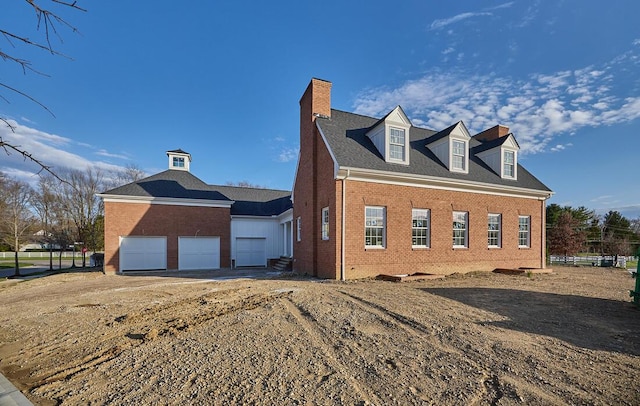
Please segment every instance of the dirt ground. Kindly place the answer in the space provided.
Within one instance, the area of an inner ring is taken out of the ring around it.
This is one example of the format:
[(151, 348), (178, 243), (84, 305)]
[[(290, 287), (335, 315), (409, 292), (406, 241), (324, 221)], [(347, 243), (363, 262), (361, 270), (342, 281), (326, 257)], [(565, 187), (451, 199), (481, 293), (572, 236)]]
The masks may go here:
[(435, 404), (558, 405), (565, 404), (640, 405), (640, 311), (630, 302), (629, 293), (635, 282), (624, 270), (593, 268), (555, 268), (553, 274), (523, 276), (483, 273), (450, 276), (446, 279), (397, 283), (371, 280), (340, 282), (291, 277), (218, 281), (156, 276), (106, 276), (99, 273), (61, 274), (18, 283), (0, 282), (0, 370), (35, 404), (213, 404), (314, 404), (389, 405)]

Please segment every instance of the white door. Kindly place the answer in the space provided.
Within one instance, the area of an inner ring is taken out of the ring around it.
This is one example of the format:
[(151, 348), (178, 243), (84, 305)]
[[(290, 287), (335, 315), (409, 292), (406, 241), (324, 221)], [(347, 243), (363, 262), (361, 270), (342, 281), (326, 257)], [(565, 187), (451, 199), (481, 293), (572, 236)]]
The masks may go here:
[(178, 237), (178, 270), (207, 270), (220, 268), (220, 237)]
[(263, 267), (267, 265), (266, 256), (266, 238), (237, 238), (235, 246), (236, 248), (236, 266), (240, 267), (249, 266), (259, 266)]
[(121, 237), (120, 242), (119, 256), (120, 262), (120, 271), (145, 270), (166, 270), (167, 266), (166, 237), (130, 237)]

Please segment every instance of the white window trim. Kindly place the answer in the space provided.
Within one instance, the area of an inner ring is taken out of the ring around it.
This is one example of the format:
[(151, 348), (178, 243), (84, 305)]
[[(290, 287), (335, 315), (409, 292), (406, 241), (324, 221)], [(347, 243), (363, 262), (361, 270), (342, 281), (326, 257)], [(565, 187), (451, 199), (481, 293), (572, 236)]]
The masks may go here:
[[(450, 171), (455, 172), (464, 173), (468, 173), (469, 158), (469, 154), (468, 141), (454, 138), (450, 142)], [(458, 142), (463, 144), (463, 151), (462, 162), (463, 168), (454, 168), (454, 156), (461, 156), (458, 154), (454, 154), (454, 142)]]
[[(453, 248), (460, 248), (464, 249), (468, 248), (469, 244), (469, 212), (465, 211), (454, 211), (452, 218), (452, 231), (457, 231), (453, 226), (453, 222), (457, 215), (464, 215), (464, 219), (465, 229), (457, 229), (460, 230), (464, 230), (464, 245), (457, 245), (453, 243)], [(452, 235), (453, 237), (453, 232)]]
[[(412, 224), (411, 222), (412, 228), (412, 248), (430, 248), (430, 209), (412, 209)], [(413, 244), (413, 231), (416, 230), (422, 230), (422, 229), (426, 230), (426, 245), (417, 245)], [(425, 218), (426, 216), (426, 227), (415, 227), (413, 224), (416, 214), (421, 214), (426, 213)]]
[[(365, 239), (365, 249), (386, 249), (386, 207), (382, 206), (365, 206), (365, 219), (364, 223)], [(367, 228), (382, 228), (382, 245), (367, 245), (366, 241), (367, 239), (366, 232)], [(367, 209), (382, 209), (382, 226), (378, 227), (377, 225), (373, 227), (371, 226), (367, 226)]]
[[(394, 126), (389, 126), (387, 132), (388, 130), (388, 153), (390, 162), (407, 163), (408, 151), (407, 144), (408, 146), (408, 132), (406, 129)], [(392, 130), (402, 131), (404, 138), (404, 144), (395, 143), (391, 141), (391, 134)], [(391, 156), (391, 145), (402, 146), (403, 154), (402, 152), (403, 158), (396, 158)]]
[[(488, 248), (501, 248), (502, 236), (502, 215), (497, 213), (489, 213), (487, 219), (487, 240)], [(489, 243), (489, 232), (491, 232), (492, 231), (497, 231), (497, 244), (493, 245)], [(497, 230), (493, 230), (489, 229), (489, 220), (493, 217), (497, 217), (497, 223), (498, 227)]]
[(329, 240), (329, 207), (326, 207), (322, 209), (321, 214), (321, 236), (322, 240)]
[[(518, 221), (518, 247), (521, 248), (530, 248), (531, 246), (531, 216), (519, 216)], [(522, 232), (520, 229), (520, 222), (523, 218), (527, 220), (526, 241), (526, 245), (522, 245), (520, 239), (520, 233)]]
[(296, 230), (297, 242), (300, 242), (301, 240), (301, 217), (298, 216), (296, 220)]
[[(516, 180), (517, 178), (517, 151), (509, 149), (503, 149), (501, 152), (501, 170), (502, 178), (508, 179), (512, 179)], [(511, 176), (507, 175), (505, 169), (506, 161), (505, 157), (507, 153), (512, 153), (513, 155), (513, 176)]]

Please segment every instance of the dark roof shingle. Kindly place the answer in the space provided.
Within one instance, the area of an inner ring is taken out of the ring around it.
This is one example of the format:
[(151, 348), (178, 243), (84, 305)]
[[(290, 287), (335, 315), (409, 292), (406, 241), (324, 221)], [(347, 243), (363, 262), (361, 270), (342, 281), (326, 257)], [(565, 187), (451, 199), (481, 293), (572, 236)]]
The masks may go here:
[(209, 185), (187, 171), (177, 170), (166, 170), (152, 176), (110, 190), (103, 193), (105, 195), (115, 195), (126, 196), (185, 199), (198, 199), (234, 202), (231, 208), (231, 215), (273, 216), (281, 214), (292, 207), (290, 191), (215, 185)]
[(473, 154), (473, 148), (480, 145), (478, 141), (472, 138), (470, 144), (469, 170), (467, 174), (452, 172), (426, 147), (428, 138), (430, 143), (434, 135), (449, 132), (453, 126), (439, 132), (412, 126), (410, 130), (410, 148), (409, 165), (386, 162), (366, 134), (367, 132), (379, 119), (333, 109), (330, 118), (318, 118), (316, 121), (327, 141), (340, 167), (347, 167), (401, 173), (409, 175), (419, 175), (469, 181), (544, 191), (551, 191), (546, 186), (524, 168), (518, 164), (518, 179), (514, 180), (502, 178), (488, 167), (482, 160)]

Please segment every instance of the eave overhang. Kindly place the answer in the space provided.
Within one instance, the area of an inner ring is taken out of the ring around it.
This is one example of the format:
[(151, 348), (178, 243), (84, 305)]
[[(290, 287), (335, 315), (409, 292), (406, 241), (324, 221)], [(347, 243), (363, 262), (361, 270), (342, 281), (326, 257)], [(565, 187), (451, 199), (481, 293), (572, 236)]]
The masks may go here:
[(104, 202), (143, 204), (162, 205), (188, 206), (226, 208), (230, 208), (236, 201), (224, 200), (190, 199), (186, 198), (153, 197), (141, 196), (130, 196), (103, 194), (97, 194), (98, 197), (102, 198)]
[(392, 172), (359, 168), (343, 167), (338, 167), (336, 178), (338, 180), (347, 178), (349, 180), (416, 187), (463, 192), (495, 195), (499, 196), (524, 198), (540, 200), (547, 200), (553, 195), (552, 191), (539, 190), (505, 185), (490, 184), (486, 183), (421, 175)]

